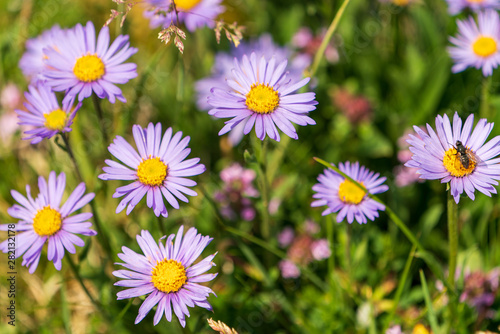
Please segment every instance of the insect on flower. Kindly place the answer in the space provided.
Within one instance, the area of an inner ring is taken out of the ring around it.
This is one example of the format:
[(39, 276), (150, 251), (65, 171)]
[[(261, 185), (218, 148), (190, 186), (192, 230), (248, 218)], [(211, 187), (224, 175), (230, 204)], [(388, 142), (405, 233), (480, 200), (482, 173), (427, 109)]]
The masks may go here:
[(455, 150), (456, 149), (457, 153), (456, 153), (459, 157), (460, 162), (465, 169), (468, 169), (471, 161), (473, 165), (477, 165), (479, 163), (479, 159), (471, 150), (464, 146), (460, 140), (456, 140), (456, 147), (454, 146)]

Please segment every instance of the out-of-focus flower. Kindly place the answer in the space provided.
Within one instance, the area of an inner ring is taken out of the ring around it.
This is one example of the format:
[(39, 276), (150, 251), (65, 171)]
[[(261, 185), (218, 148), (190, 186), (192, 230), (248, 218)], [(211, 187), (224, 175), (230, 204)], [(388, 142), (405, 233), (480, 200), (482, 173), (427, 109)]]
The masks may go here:
[(490, 308), (493, 304), (499, 288), (500, 278), (500, 268), (496, 268), (487, 273), (482, 271), (466, 272), (464, 276), (464, 289), (460, 297), (460, 302), (467, 302), (470, 306), (474, 307), (481, 316), (480, 318), (495, 316)]
[(147, 206), (153, 209), (156, 216), (162, 215), (167, 218), (168, 214), (163, 198), (175, 209), (180, 208), (177, 199), (187, 203), (188, 199), (183, 195), (197, 196), (196, 192), (188, 188), (195, 186), (196, 182), (185, 177), (199, 175), (205, 171), (205, 166), (197, 163), (201, 160), (197, 158), (185, 160), (191, 150), (187, 146), (191, 137), (182, 138), (182, 132), (178, 132), (173, 136), (172, 128), (168, 128), (162, 138), (162, 130), (161, 123), (154, 124), (150, 122), (146, 129), (138, 125), (133, 126), (133, 134), (138, 153), (122, 136), (117, 136), (108, 148), (111, 154), (121, 161), (125, 166), (117, 162), (110, 160), (105, 161), (108, 166), (102, 168), (105, 173), (98, 176), (101, 180), (125, 180), (133, 182), (125, 186), (117, 188), (113, 198), (125, 196), (118, 206), (115, 213), (121, 212), (126, 207), (127, 216), (147, 193)]
[(279, 244), (282, 248), (286, 247), (291, 244), (294, 239), (295, 235), (294, 230), (290, 227), (286, 227), (278, 234), (277, 239)]
[(418, 168), (408, 167), (407, 167), (403, 165), (399, 165), (394, 168), (395, 180), (395, 185), (398, 187), (404, 187), (412, 184), (416, 182), (422, 182), (424, 181), (420, 178), (420, 174), (418, 174)]
[[(43, 245), (48, 242), (48, 260), (53, 262), (56, 269), (60, 270), (62, 266), (62, 260), (66, 251), (73, 254), (77, 251), (74, 246), (84, 247), (84, 241), (77, 234), (92, 236), (98, 234), (89, 228), (93, 225), (88, 221), (92, 216), (91, 212), (69, 216), (91, 201), (95, 195), (91, 193), (85, 195), (85, 183), (80, 183), (71, 194), (62, 206), (61, 202), (66, 184), (65, 174), (61, 173), (58, 177), (53, 170), (49, 176), (48, 182), (40, 175), (38, 184), (40, 193), (34, 200), (31, 195), (30, 185), (26, 186), (27, 198), (14, 190), (10, 191), (13, 197), (18, 203), (8, 209), (9, 215), (20, 220), (16, 225), (16, 231), (21, 232), (16, 237), (16, 245), (15, 254), (17, 258), (24, 254), (22, 265), (28, 267), (31, 274), (36, 270), (40, 259)], [(0, 244), (0, 249), (6, 254), (10, 249), (8, 239)], [(0, 230), (7, 230), (9, 225), (0, 225)]]
[(29, 92), (25, 92), (25, 96), (27, 101), (24, 105), (26, 111), (22, 110), (15, 110), (19, 117), (19, 124), (33, 127), (23, 133), (28, 136), (22, 139), (31, 140), (31, 144), (36, 144), (45, 139), (49, 139), (59, 133), (71, 132), (71, 125), (75, 116), (81, 106), (80, 102), (73, 108), (74, 96), (68, 99), (63, 99), (62, 108), (60, 107), (55, 94), (50, 87), (41, 82), (36, 87), (29, 85)]
[(3, 110), (8, 111), (12, 111), (20, 106), (22, 99), (21, 92), (17, 86), (13, 83), (9, 83), (4, 86), (0, 94), (0, 105)]
[(93, 91), (99, 98), (108, 99), (112, 104), (117, 99), (126, 103), (121, 91), (115, 84), (123, 84), (137, 76), (135, 63), (122, 63), (138, 51), (129, 46), (128, 36), (119, 35), (109, 46), (110, 39), (108, 26), (102, 28), (97, 38), (93, 23), (89, 21), (84, 28), (79, 24), (74, 28), (67, 31), (65, 39), (59, 41), (43, 50), (46, 56), (45, 63), (48, 67), (41, 72), (47, 83), (56, 91), (67, 91), (67, 98), (77, 95), (79, 102), (90, 96)]
[(372, 323), (373, 323), (374, 319), (374, 309), (373, 305), (369, 302), (368, 301), (363, 303), (358, 307), (356, 314), (356, 317), (357, 323), (360, 327), (365, 328), (369, 328)]
[(9, 83), (4, 86), (0, 94), (0, 139), (4, 147), (10, 147), (11, 138), (16, 131), (20, 128), (18, 124), (18, 118), (15, 112), (15, 108), (21, 107), (22, 103), (22, 98), (21, 93), (19, 89), (14, 83)]
[(458, 37), (450, 37), (450, 41), (455, 46), (447, 48), (455, 64), (451, 70), (455, 73), (463, 71), (469, 67), (473, 67), (477, 69), (482, 69), (483, 76), (490, 76), (500, 63), (500, 17), (498, 12), (493, 10), (478, 13), (478, 25), (472, 16), (465, 20), (457, 20), (458, 30)]
[(37, 37), (27, 40), (26, 45), (26, 50), (19, 62), (19, 66), (26, 78), (30, 79), (32, 84), (35, 84), (39, 81), (45, 80), (41, 72), (48, 67), (44, 62), (48, 57), (45, 49), (49, 47), (53, 47), (57, 48), (56, 45), (65, 39), (67, 30), (61, 28), (57, 25), (55, 25), (51, 28), (44, 31)]
[[(346, 217), (349, 225), (356, 219), (358, 223), (363, 224), (367, 223), (367, 218), (373, 221), (378, 215), (378, 210), (385, 210), (385, 206), (367, 196), (367, 193), (352, 182), (336, 172), (330, 169), (325, 169), (324, 174), (320, 174), (318, 178), (319, 183), (314, 185), (312, 189), (317, 192), (313, 197), (318, 200), (311, 202), (311, 207), (316, 207), (326, 205), (327, 209), (323, 211), (322, 215), (338, 212), (336, 220), (340, 224)], [(379, 176), (381, 174), (370, 171), (363, 166), (360, 166), (358, 162), (353, 163), (347, 162), (339, 164), (339, 169), (365, 187), (370, 194), (375, 194), (384, 192), (388, 190), (388, 186), (382, 184), (387, 178)]]
[(282, 260), (279, 265), (280, 270), (283, 278), (296, 278), (300, 276), (300, 272), (299, 265), (306, 266), (315, 260), (318, 261), (325, 259), (331, 256), (331, 252), (329, 244), (326, 239), (317, 239), (311, 235), (320, 231), (315, 231), (311, 234), (310, 219), (304, 223), (303, 231), (296, 234), (292, 228), (287, 227), (280, 232), (278, 236), (278, 240), (280, 247), (284, 248), (288, 246), (287, 253), (287, 258)]
[(215, 294), (211, 289), (197, 283), (212, 281), (218, 274), (204, 274), (215, 265), (212, 260), (217, 253), (213, 254), (194, 264), (205, 248), (214, 239), (198, 234), (196, 229), (192, 227), (183, 236), (184, 226), (180, 226), (177, 235), (171, 234), (164, 245), (161, 240), (157, 243), (148, 231), (141, 231), (141, 235), (137, 235), (137, 241), (144, 255), (139, 254), (124, 246), (118, 256), (124, 263), (117, 263), (130, 270), (125, 269), (114, 271), (113, 275), (123, 280), (117, 282), (113, 285), (131, 288), (117, 293), (118, 300), (143, 296), (149, 294), (139, 309), (139, 313), (135, 320), (135, 324), (139, 323), (151, 310), (154, 306), (158, 305), (154, 318), (154, 325), (157, 325), (164, 314), (168, 322), (172, 322), (172, 309), (184, 328), (186, 323), (185, 316), (190, 316), (187, 306), (192, 307), (197, 306), (213, 310), (207, 299), (210, 293)]
[(177, 22), (177, 18), (181, 22), (183, 22), (188, 30), (192, 32), (201, 27), (206, 26), (213, 28), (215, 25), (215, 20), (217, 16), (225, 11), (225, 7), (220, 5), (223, 0), (175, 0), (176, 13), (171, 6), (172, 2), (169, 0), (146, 0), (146, 4), (149, 5), (147, 9), (144, 13), (144, 16), (150, 20), (150, 27), (152, 28), (169, 26), (173, 22)]
[(231, 328), (227, 325), (219, 320), (219, 321), (216, 322), (211, 318), (206, 320), (208, 321), (210, 327), (215, 331), (217, 331), (221, 334), (238, 334), (238, 333), (235, 329)]
[(385, 334), (403, 334), (402, 330), (400, 325), (394, 325), (386, 330)]
[(319, 232), (320, 231), (320, 227), (317, 223), (310, 219), (307, 219), (304, 224), (304, 230), (307, 234), (312, 235), (313, 235)]
[[(309, 27), (301, 27), (295, 34), (292, 38), (292, 46), (298, 49), (299, 56), (304, 56), (308, 58), (310, 63), (312, 59), (317, 52), (326, 34), (326, 29), (321, 29), (319, 33), (315, 36)], [(333, 63), (337, 62), (339, 59), (339, 55), (336, 48), (331, 41), (327, 46), (325, 53), (325, 58), (328, 62)]]
[(298, 82), (292, 82), (287, 79), (288, 73), (286, 72), (287, 60), (277, 63), (274, 57), (267, 61), (263, 55), (259, 60), (254, 52), (249, 59), (245, 54), (241, 61), (235, 59), (232, 79), (227, 80), (228, 87), (224, 89), (213, 88), (208, 103), (214, 108), (209, 111), (209, 114), (218, 118), (231, 118), (218, 134), (222, 135), (232, 130), (239, 124), (244, 124), (243, 134), (248, 134), (254, 126), (257, 137), (263, 141), (266, 135), (279, 142), (280, 136), (277, 127), (292, 139), (299, 139), (292, 122), (300, 125), (315, 124), (315, 121), (306, 115), (311, 111), (316, 109), (317, 102), (314, 93), (310, 92), (297, 94), (291, 94), (310, 82), (308, 77)]
[(256, 176), (255, 172), (250, 169), (246, 169), (237, 163), (235, 163), (221, 171), (220, 176), (224, 183), (223, 188), (215, 193), (214, 198), (221, 204), (221, 214), (227, 219), (232, 220), (236, 220), (238, 216), (247, 221), (251, 221), (255, 218), (256, 212), (253, 204), (249, 197), (256, 197), (259, 195), (258, 191), (254, 188), (253, 183)]
[[(428, 123), (427, 130), (428, 134), (415, 125), (414, 128), (418, 136), (410, 135), (408, 142), (411, 146), (410, 149), (413, 154), (412, 159), (404, 165), (408, 167), (418, 168), (422, 179), (441, 179), (441, 183), (450, 182), (450, 191), (456, 202), (460, 201), (460, 196), (464, 191), (472, 200), (476, 199), (474, 193), (476, 189), (488, 196), (498, 193), (493, 186), (499, 183), (495, 180), (500, 180), (500, 164), (496, 158), (500, 153), (500, 136), (497, 136), (485, 144), (485, 142), (493, 127), (493, 123), (487, 123), (487, 119), (480, 119), (472, 132), (474, 115), (470, 114), (462, 128), (462, 120), (456, 111), (453, 120), (453, 128), (447, 115), (437, 115), (435, 122), (437, 134)], [(466, 154), (457, 152), (459, 144)]]
[(446, 0), (448, 4), (448, 10), (451, 15), (456, 15), (468, 8), (476, 12), (488, 9), (500, 9), (500, 1), (496, 0)]
[(418, 324), (413, 328), (412, 333), (413, 334), (429, 334), (431, 333), (425, 326), (421, 324)]
[(292, 261), (288, 260), (281, 260), (278, 265), (281, 272), (282, 277), (287, 279), (290, 278), (298, 278), (300, 275), (300, 270)]
[(333, 103), (348, 119), (352, 124), (357, 124), (363, 121), (368, 121), (371, 119), (373, 110), (370, 102), (364, 97), (359, 95), (358, 96), (351, 94), (347, 89), (342, 88), (338, 89), (335, 89), (332, 94), (332, 99)]
[(322, 260), (330, 257), (331, 255), (331, 251), (330, 246), (327, 240), (325, 239), (318, 239), (320, 240), (313, 241), (310, 246), (312, 255), (315, 260)]
[(416, 182), (423, 182), (424, 180), (420, 178), (420, 174), (418, 174), (418, 168), (408, 167), (404, 166), (404, 164), (410, 160), (413, 154), (409, 149), (409, 145), (407, 142), (410, 138), (411, 131), (405, 131), (404, 135), (400, 137), (397, 141), (399, 148), (397, 155), (398, 159), (403, 165), (398, 165), (394, 169), (395, 179), (395, 183), (397, 187), (403, 187), (412, 184)]
[(0, 138), (5, 146), (8, 147), (12, 138), (13, 134), (19, 129), (18, 120), (18, 115), (14, 112), (6, 112), (0, 115)]
[(268, 208), (270, 214), (273, 215), (276, 213), (277, 213), (282, 201), (279, 198), (275, 197), (270, 200)]

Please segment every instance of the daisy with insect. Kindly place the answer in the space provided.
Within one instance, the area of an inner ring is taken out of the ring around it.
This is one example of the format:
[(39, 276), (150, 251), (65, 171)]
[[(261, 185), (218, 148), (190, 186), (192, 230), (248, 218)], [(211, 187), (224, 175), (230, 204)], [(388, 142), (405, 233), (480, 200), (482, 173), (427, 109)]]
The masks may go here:
[(494, 187), (499, 183), (495, 180), (500, 180), (500, 161), (497, 157), (500, 153), (500, 135), (485, 143), (485, 142), (493, 127), (493, 123), (488, 123), (486, 119), (480, 119), (473, 131), (474, 114), (469, 115), (462, 127), (462, 120), (455, 111), (452, 125), (447, 115), (438, 115), (435, 121), (436, 131), (427, 123), (428, 134), (418, 127), (413, 127), (420, 137), (411, 134), (409, 140), (410, 150), (414, 155), (404, 166), (417, 168), (421, 179), (441, 179), (441, 183), (450, 183), (450, 191), (457, 204), (463, 191), (474, 201), (475, 197), (475, 189), (488, 196), (498, 193)]

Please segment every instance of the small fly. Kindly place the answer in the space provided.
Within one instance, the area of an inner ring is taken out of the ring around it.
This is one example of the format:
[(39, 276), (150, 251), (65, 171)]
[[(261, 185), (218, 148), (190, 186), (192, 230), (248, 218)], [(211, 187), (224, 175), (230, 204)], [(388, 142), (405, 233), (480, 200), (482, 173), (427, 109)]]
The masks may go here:
[(477, 164), (478, 160), (475, 155), (475, 154), (464, 146), (461, 141), (457, 140), (456, 142), (456, 146), (455, 148), (459, 157), (460, 161), (462, 165), (465, 169), (468, 169), (471, 161), (476, 164)]

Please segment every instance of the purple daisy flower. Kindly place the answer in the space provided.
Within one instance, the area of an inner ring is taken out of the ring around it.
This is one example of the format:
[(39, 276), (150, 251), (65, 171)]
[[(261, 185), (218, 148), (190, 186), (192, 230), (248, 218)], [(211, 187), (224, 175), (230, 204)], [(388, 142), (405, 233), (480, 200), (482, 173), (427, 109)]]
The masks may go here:
[(155, 127), (153, 123), (149, 123), (148, 127), (144, 129), (138, 125), (133, 125), (133, 134), (138, 153), (122, 136), (117, 136), (108, 149), (112, 155), (126, 165), (126, 166), (111, 160), (106, 160), (107, 166), (103, 168), (104, 174), (98, 175), (101, 180), (131, 180), (135, 182), (118, 188), (112, 197), (125, 197), (118, 205), (116, 213), (120, 212), (126, 207), (127, 216), (147, 193), (147, 206), (153, 209), (156, 216), (160, 215), (167, 217), (168, 213), (163, 201), (163, 196), (171, 206), (178, 209), (179, 204), (176, 198), (188, 203), (188, 199), (183, 195), (197, 196), (196, 192), (188, 188), (196, 185), (195, 181), (185, 178), (203, 173), (205, 169), (204, 164), (198, 164), (199, 158), (184, 160), (191, 151), (187, 146), (191, 137), (186, 137), (181, 140), (182, 132), (178, 132), (172, 136), (172, 128), (168, 128), (162, 138), (162, 126), (158, 122)]
[(299, 139), (292, 122), (301, 125), (316, 124), (314, 120), (305, 115), (316, 108), (315, 93), (310, 92), (298, 94), (290, 94), (308, 83), (310, 79), (308, 78), (293, 83), (287, 78), (288, 72), (286, 72), (287, 60), (283, 60), (276, 67), (276, 61), (274, 57), (268, 62), (263, 55), (258, 62), (256, 54), (252, 52), (250, 59), (244, 54), (241, 63), (235, 58), (234, 62), (233, 79), (228, 79), (227, 84), (231, 90), (225, 89), (213, 88), (207, 102), (214, 108), (209, 111), (209, 114), (219, 118), (231, 118), (218, 134), (224, 135), (242, 122), (244, 126), (244, 134), (248, 134), (254, 126), (257, 137), (262, 140), (267, 136), (279, 142), (280, 136), (276, 126), (291, 138)]
[[(499, 185), (495, 180), (500, 180), (500, 158), (492, 159), (500, 154), (500, 136), (497, 136), (485, 144), (485, 142), (493, 127), (493, 123), (487, 123), (487, 119), (480, 119), (472, 132), (474, 115), (470, 114), (462, 128), (462, 120), (455, 111), (452, 128), (448, 115), (437, 115), (435, 122), (437, 134), (428, 123), (427, 126), (428, 134), (415, 125), (414, 129), (420, 137), (412, 135), (408, 141), (413, 156), (404, 166), (417, 168), (421, 179), (441, 179), (441, 183), (450, 182), (451, 193), (458, 204), (460, 196), (464, 191), (473, 201), (475, 189), (489, 196), (497, 193), (493, 185)], [(457, 152), (457, 148), (464, 150), (465, 154)]]
[(19, 125), (27, 125), (35, 128), (24, 132), (27, 136), (23, 139), (33, 140), (30, 142), (35, 145), (45, 138), (49, 139), (57, 134), (71, 131), (70, 127), (77, 112), (81, 106), (80, 102), (73, 108), (74, 97), (64, 100), (62, 109), (60, 108), (55, 94), (51, 89), (42, 82), (40, 82), (37, 87), (29, 86), (29, 92), (25, 92), (25, 96), (27, 101), (24, 105), (27, 111), (19, 110), (15, 110), (19, 117)]
[[(313, 197), (318, 200), (311, 202), (311, 207), (316, 207), (325, 205), (329, 207), (321, 213), (323, 215), (338, 212), (336, 219), (338, 223), (342, 222), (346, 217), (350, 225), (355, 218), (359, 224), (367, 224), (367, 218), (373, 221), (378, 215), (378, 210), (385, 210), (385, 206), (369, 197), (366, 192), (352, 182), (336, 172), (330, 169), (325, 169), (324, 174), (320, 174), (318, 178), (319, 183), (314, 185), (312, 189), (317, 192)], [(362, 185), (367, 189), (369, 194), (375, 194), (384, 192), (388, 190), (388, 186), (382, 184), (387, 179), (384, 177), (380, 177), (379, 173), (375, 173), (356, 163), (345, 162), (345, 164), (340, 163), (338, 169)]]
[(468, 8), (476, 12), (488, 9), (500, 9), (500, 0), (446, 0), (448, 4), (448, 10), (451, 15), (456, 15)]
[[(20, 205), (16, 204), (7, 210), (10, 216), (21, 220), (16, 224), (16, 231), (23, 231), (17, 235), (15, 252), (17, 258), (24, 254), (22, 265), (28, 267), (31, 274), (35, 271), (39, 262), (43, 245), (48, 241), (48, 260), (53, 262), (56, 269), (60, 271), (65, 250), (73, 254), (76, 252), (74, 245), (84, 247), (84, 242), (77, 234), (92, 236), (98, 234), (89, 228), (93, 225), (88, 220), (92, 217), (92, 213), (82, 213), (69, 216), (91, 201), (96, 196), (92, 193), (84, 195), (85, 189), (85, 183), (79, 184), (61, 207), (61, 200), (65, 189), (66, 181), (65, 174), (61, 173), (58, 177), (54, 171), (52, 171), (47, 182), (43, 177), (39, 177), (38, 183), (40, 192), (36, 199), (32, 198), (29, 185), (26, 186), (27, 198), (15, 190), (11, 191), (12, 196)], [(4, 253), (8, 253), (8, 239), (0, 244), (0, 248)], [(7, 230), (8, 225), (0, 225), (0, 230)]]
[[(308, 55), (302, 54), (297, 54), (293, 55), (292, 50), (286, 47), (281, 47), (274, 43), (270, 34), (264, 34), (256, 40), (248, 42), (243, 42), (237, 47), (232, 47), (230, 53), (220, 52), (216, 54), (211, 76), (200, 80), (196, 82), (195, 87), (197, 94), (197, 105), (200, 110), (210, 110), (211, 108), (207, 101), (207, 97), (211, 95), (211, 88), (227, 89), (226, 78), (231, 77), (231, 73), (234, 66), (234, 58), (241, 59), (245, 54), (249, 54), (254, 51), (258, 58), (262, 56), (269, 58), (275, 56), (277, 63), (290, 58), (291, 62), (288, 75), (293, 81), (298, 81), (302, 78), (302, 74), (306, 68), (310, 65), (311, 59)], [(229, 132), (229, 140), (233, 146), (240, 142), (243, 136), (244, 123), (241, 123)]]
[(185, 316), (190, 316), (187, 306), (191, 307), (198, 306), (211, 311), (212, 307), (207, 300), (210, 293), (215, 294), (210, 288), (197, 284), (213, 280), (218, 274), (204, 273), (216, 265), (211, 261), (217, 253), (210, 255), (194, 265), (193, 264), (213, 238), (199, 234), (195, 228), (191, 227), (183, 237), (184, 226), (180, 226), (177, 235), (172, 234), (167, 238), (165, 246), (161, 241), (164, 237), (157, 243), (148, 231), (143, 230), (136, 238), (139, 245), (144, 255), (135, 252), (124, 246), (118, 257), (126, 263), (116, 263), (130, 270), (114, 270), (113, 275), (124, 280), (118, 281), (113, 285), (131, 288), (117, 293), (118, 300), (137, 297), (150, 294), (139, 309), (139, 314), (135, 320), (135, 324), (139, 323), (151, 310), (154, 306), (158, 305), (154, 318), (154, 325), (158, 324), (164, 313), (167, 320), (171, 323), (172, 317), (172, 309), (183, 327), (185, 327)]
[(136, 64), (123, 62), (137, 52), (136, 48), (129, 47), (128, 36), (119, 35), (110, 46), (109, 27), (102, 27), (96, 41), (96, 35), (93, 23), (89, 21), (84, 28), (79, 24), (74, 28), (68, 31), (64, 40), (58, 42), (56, 46), (50, 46), (44, 51), (48, 58), (44, 61), (49, 68), (42, 72), (47, 82), (56, 91), (68, 91), (67, 97), (78, 95), (79, 102), (90, 96), (93, 92), (100, 98), (107, 98), (112, 104), (117, 99), (126, 103), (121, 91), (115, 84), (123, 84), (137, 76)]
[(53, 45), (53, 47), (61, 40), (65, 38), (66, 31), (62, 29), (57, 25), (52, 27), (52, 28), (41, 33), (38, 37), (30, 39), (26, 41), (26, 50), (19, 62), (19, 66), (26, 78), (30, 79), (32, 84), (35, 84), (44, 79), (41, 75), (42, 71), (48, 67), (46, 65), (43, 60), (47, 57), (43, 50)]
[(497, 68), (500, 63), (500, 18), (498, 12), (491, 10), (478, 13), (478, 26), (472, 16), (465, 20), (458, 20), (457, 23), (459, 33), (457, 37), (451, 37), (450, 41), (455, 45), (447, 49), (455, 63), (451, 70), (455, 73), (463, 71), (469, 67), (482, 68), (483, 76), (489, 76), (493, 74), (493, 69)]
[[(217, 16), (225, 11), (225, 7), (220, 5), (223, 0), (175, 0), (175, 5), (178, 12), (178, 18), (180, 22), (184, 22), (187, 29), (192, 32), (201, 27), (206, 26), (213, 28), (215, 25), (215, 20)], [(150, 28), (163, 27), (167, 27), (173, 22), (177, 22), (177, 17), (175, 12), (170, 10), (171, 0), (145, 0), (152, 8), (144, 12), (144, 16), (150, 20)]]

